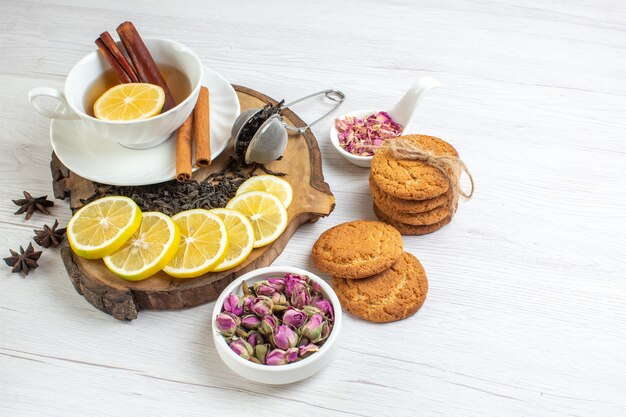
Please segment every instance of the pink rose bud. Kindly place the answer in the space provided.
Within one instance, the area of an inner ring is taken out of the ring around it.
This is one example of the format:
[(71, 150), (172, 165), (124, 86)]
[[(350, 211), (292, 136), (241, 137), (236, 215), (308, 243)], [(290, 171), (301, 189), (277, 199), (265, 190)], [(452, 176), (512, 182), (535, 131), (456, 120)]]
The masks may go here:
[(271, 315), (267, 315), (267, 316), (262, 317), (260, 326), (258, 327), (258, 331), (263, 335), (269, 335), (273, 333), (278, 324), (278, 320), (276, 317)]
[(266, 355), (265, 362), (268, 365), (284, 365), (288, 363), (287, 358), (287, 353), (283, 350), (278, 349), (274, 349)]
[(310, 295), (309, 288), (303, 283), (293, 285), (291, 295), (288, 295), (291, 305), (297, 308), (302, 308), (310, 303)]
[(255, 297), (251, 295), (247, 295), (249, 296), (246, 296), (240, 301), (243, 307), (243, 313), (251, 313), (251, 307), (254, 302), (255, 298)]
[(245, 359), (249, 359), (252, 354), (253, 354), (254, 350), (246, 340), (240, 338), (230, 343), (230, 347), (236, 354)]
[(277, 348), (285, 350), (296, 346), (298, 340), (298, 336), (296, 334), (291, 328), (286, 325), (279, 325), (274, 331), (272, 335), (272, 342)]
[[(327, 337), (329, 332), (328, 325), (327, 323), (321, 314), (314, 314), (305, 325), (302, 326), (300, 330), (302, 336), (307, 337), (312, 343), (316, 343), (322, 340), (322, 335), (325, 331)], [(326, 330), (323, 329), (326, 327)]]
[(258, 343), (254, 348), (254, 354), (257, 359), (261, 364), (265, 364), (267, 354), (270, 348), (269, 344)]
[(323, 312), (318, 308), (313, 305), (307, 305), (303, 307), (303, 311), (310, 317), (316, 314), (323, 314)]
[(243, 306), (240, 302), (240, 299), (233, 293), (229, 294), (224, 303), (223, 310), (226, 312), (230, 312), (236, 315), (241, 315), (243, 312)]
[(324, 299), (320, 299), (313, 302), (313, 305), (321, 311), (321, 312), (332, 320), (334, 320), (334, 310), (332, 304), (329, 300)]
[(295, 329), (300, 327), (307, 321), (308, 317), (306, 313), (293, 307), (289, 307), (284, 313), (282, 319), (284, 324), (288, 325)]
[(299, 349), (296, 347), (295, 347), (287, 350), (286, 353), (287, 360), (289, 363), (294, 362), (299, 359)]
[(266, 316), (272, 314), (273, 303), (270, 298), (264, 297), (257, 297), (254, 302), (251, 306), (251, 311), (255, 314), (260, 317)]
[(268, 281), (264, 280), (265, 281), (259, 281), (255, 283), (254, 288), (255, 293), (259, 296), (264, 296), (271, 297), (276, 291), (274, 287), (269, 285), (268, 286)]
[(307, 286), (306, 279), (301, 276), (293, 274), (286, 274), (284, 278), (285, 292), (288, 298), (292, 298), (291, 297), (294, 291), (295, 287), (300, 286)]
[(305, 358), (311, 355), (311, 354), (319, 351), (319, 347), (314, 344), (310, 343), (299, 347), (299, 355), (301, 358)]
[(224, 337), (229, 338), (233, 336), (239, 324), (238, 320), (239, 318), (231, 313), (219, 313), (216, 318), (216, 326), (219, 331)]
[(248, 335), (247, 342), (253, 347), (254, 347), (258, 344), (262, 344), (264, 343), (264, 339), (263, 338), (258, 332), (254, 331)]
[(315, 281), (312, 281), (311, 284), (311, 289), (313, 293), (320, 294), (322, 293), (322, 289), (319, 283)]
[(244, 328), (248, 329), (253, 330), (258, 328), (261, 322), (261, 319), (255, 315), (252, 314), (244, 316), (241, 320), (241, 324)]
[(272, 277), (274, 278), (270, 278), (267, 280), (267, 284), (275, 289), (275, 291), (283, 293), (285, 289), (285, 282), (283, 278), (277, 277)]

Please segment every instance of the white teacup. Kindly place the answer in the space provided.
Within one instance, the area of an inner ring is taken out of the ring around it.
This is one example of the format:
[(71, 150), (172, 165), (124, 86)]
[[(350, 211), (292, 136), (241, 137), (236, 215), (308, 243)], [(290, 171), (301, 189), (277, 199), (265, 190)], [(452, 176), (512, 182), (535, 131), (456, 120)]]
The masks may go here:
[[(30, 104), (41, 114), (52, 119), (80, 119), (85, 126), (99, 138), (117, 142), (124, 146), (139, 149), (150, 148), (168, 139), (191, 113), (197, 100), (203, 76), (203, 67), (199, 58), (192, 50), (177, 42), (164, 39), (144, 39), (145, 43), (156, 63), (174, 67), (187, 76), (191, 87), (191, 92), (187, 98), (173, 108), (161, 114), (147, 119), (135, 121), (108, 121), (96, 119), (85, 111), (85, 98), (89, 89), (110, 67), (97, 50), (93, 51), (80, 60), (71, 70), (66, 79), (64, 92), (48, 87), (41, 87), (30, 90), (28, 95)], [(54, 110), (43, 106), (39, 99), (43, 97), (50, 97), (60, 102)]]

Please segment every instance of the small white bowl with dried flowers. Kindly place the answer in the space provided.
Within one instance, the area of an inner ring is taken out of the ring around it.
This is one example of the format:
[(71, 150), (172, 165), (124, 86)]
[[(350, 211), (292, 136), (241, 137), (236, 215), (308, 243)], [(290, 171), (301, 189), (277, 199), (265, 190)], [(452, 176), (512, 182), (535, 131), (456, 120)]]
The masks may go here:
[(274, 266), (252, 271), (236, 279), (222, 292), (215, 305), (212, 320), (215, 347), (220, 357), (231, 370), (245, 378), (256, 382), (275, 385), (292, 383), (309, 377), (324, 368), (335, 355), (342, 321), (342, 312), (338, 298), (330, 286), (318, 276), (299, 268)]
[(419, 104), (427, 91), (441, 85), (437, 80), (431, 77), (422, 77), (417, 80), (407, 91), (401, 99), (389, 111), (381, 111), (363, 110), (350, 112), (338, 117), (332, 125), (330, 131), (331, 142), (338, 152), (348, 161), (357, 166), (369, 168), (374, 154), (385, 142), (406, 133), (405, 128), (410, 125), (416, 114)]
[(387, 140), (395, 138), (402, 134), (403, 127), (392, 118), (387, 112), (383, 111), (360, 110), (347, 113), (336, 119), (334, 124), (331, 127), (330, 136), (332, 144), (343, 157), (354, 165), (362, 167), (370, 167), (373, 156), (376, 150)]

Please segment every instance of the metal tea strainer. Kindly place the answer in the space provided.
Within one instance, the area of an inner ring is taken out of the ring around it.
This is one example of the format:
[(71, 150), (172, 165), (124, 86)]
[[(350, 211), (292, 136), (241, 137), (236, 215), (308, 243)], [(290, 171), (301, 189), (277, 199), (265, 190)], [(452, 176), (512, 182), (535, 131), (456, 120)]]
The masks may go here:
[[(339, 107), (345, 98), (345, 94), (338, 90), (328, 89), (304, 97), (284, 105), (268, 106), (258, 109), (250, 109), (243, 112), (238, 116), (231, 130), (231, 134), (234, 139), (234, 148), (237, 155), (243, 158), (246, 164), (253, 163), (266, 164), (279, 158), (286, 149), (288, 138), (288, 130), (301, 134), (314, 125), (328, 116)], [(316, 120), (303, 127), (297, 128), (288, 125), (283, 121), (280, 111), (301, 102), (321, 95), (336, 103), (331, 110)]]

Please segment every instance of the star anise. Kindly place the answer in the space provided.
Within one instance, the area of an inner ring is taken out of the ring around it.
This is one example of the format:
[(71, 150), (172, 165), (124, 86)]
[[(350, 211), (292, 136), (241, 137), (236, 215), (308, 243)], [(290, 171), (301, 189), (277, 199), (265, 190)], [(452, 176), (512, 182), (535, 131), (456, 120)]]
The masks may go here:
[(32, 229), (35, 233), (34, 240), (38, 245), (45, 248), (54, 247), (56, 248), (63, 240), (66, 232), (66, 228), (57, 229), (59, 224), (57, 219), (52, 226), (44, 225), (42, 229)]
[(35, 251), (31, 242), (25, 251), (21, 245), (19, 253), (13, 250), (9, 250), (12, 256), (3, 258), (7, 265), (12, 267), (12, 272), (15, 273), (21, 272), (26, 276), (32, 270), (36, 269), (38, 266), (37, 261), (43, 252), (39, 251)]
[(47, 196), (36, 197), (32, 197), (30, 193), (23, 191), (25, 199), (12, 200), (14, 204), (15, 204), (21, 207), (13, 214), (19, 214), (26, 213), (26, 220), (29, 220), (34, 212), (35, 211), (39, 211), (46, 214), (50, 214), (47, 208), (53, 206), (54, 202), (47, 199)]

